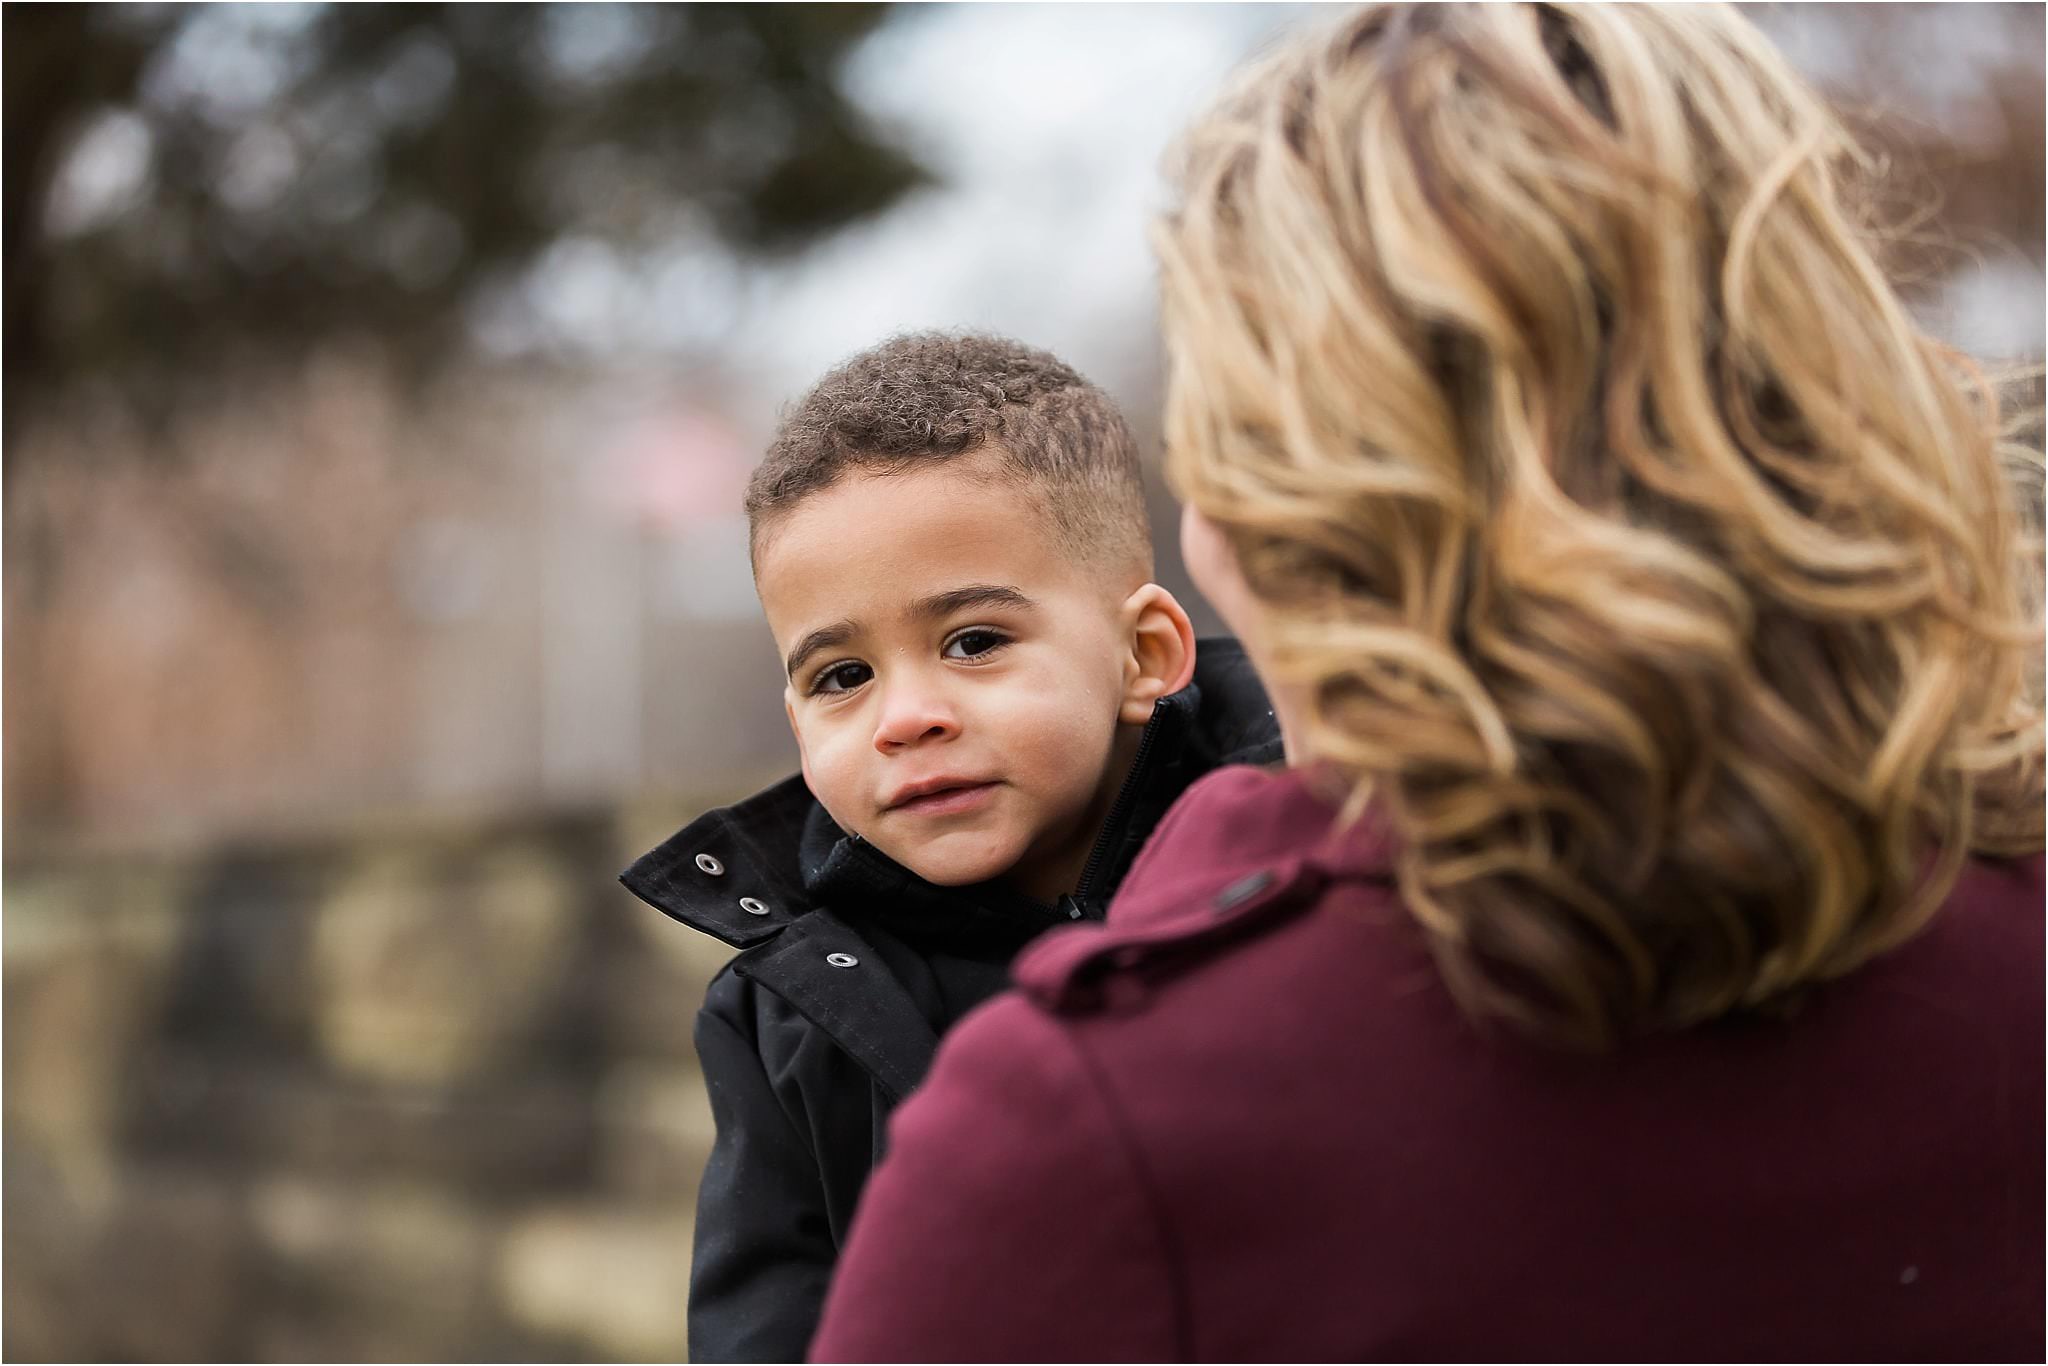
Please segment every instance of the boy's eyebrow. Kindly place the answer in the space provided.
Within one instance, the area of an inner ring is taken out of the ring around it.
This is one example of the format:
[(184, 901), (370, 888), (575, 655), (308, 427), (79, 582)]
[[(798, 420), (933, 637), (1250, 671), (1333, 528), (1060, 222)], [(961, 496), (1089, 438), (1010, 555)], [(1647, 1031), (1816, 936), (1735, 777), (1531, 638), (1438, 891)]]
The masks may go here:
[(858, 634), (858, 625), (850, 620), (842, 620), (810, 632), (800, 639), (787, 657), (786, 666), (788, 676), (792, 678), (808, 657), (815, 652), (843, 643)]
[[(917, 600), (910, 605), (907, 616), (925, 620), (945, 617), (972, 607), (997, 607), (1031, 611), (1038, 604), (1014, 586), (993, 584), (975, 584), (936, 593)], [(786, 672), (790, 679), (812, 654), (850, 640), (859, 633), (859, 625), (848, 618), (811, 631), (800, 639), (786, 658)]]
[(999, 607), (1023, 610), (1035, 608), (1037, 604), (1014, 586), (991, 584), (977, 584), (949, 590), (921, 598), (910, 606), (909, 616), (920, 619), (940, 618), (973, 607)]

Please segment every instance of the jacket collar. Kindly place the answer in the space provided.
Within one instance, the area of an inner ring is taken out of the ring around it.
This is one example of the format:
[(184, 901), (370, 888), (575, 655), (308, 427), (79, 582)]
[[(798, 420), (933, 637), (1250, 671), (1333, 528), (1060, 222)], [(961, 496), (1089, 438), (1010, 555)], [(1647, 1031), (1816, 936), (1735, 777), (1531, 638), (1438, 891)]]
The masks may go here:
[[(767, 987), (834, 1040), (867, 1071), (893, 1101), (904, 1099), (927, 1071), (939, 1040), (935, 1030), (858, 931), (825, 908), (809, 911), (757, 950), (739, 957), (732, 970)], [(860, 968), (860, 976), (849, 975), (841, 965)]]
[(630, 891), (669, 916), (744, 951), (776, 936), (810, 906), (799, 863), (806, 823), (814, 809), (823, 814), (800, 775), (793, 775), (739, 803), (707, 812), (634, 862), (619, 878)]
[(872, 918), (922, 939), (1015, 938), (1017, 948), (1040, 932), (1079, 917), (1095, 918), (1160, 816), (1192, 781), (1220, 763), (1268, 763), (1280, 755), (1275, 725), (1256, 676), (1235, 640), (1215, 639), (1198, 643), (1196, 683), (1156, 703), (1135, 763), (1096, 845), (1078, 903), (1055, 909), (996, 883), (951, 889), (935, 887), (836, 825), (796, 774), (737, 804), (707, 812), (635, 862), (620, 878), (627, 888), (669, 916), (744, 951), (773, 938), (814, 907), (828, 904), (857, 919)]

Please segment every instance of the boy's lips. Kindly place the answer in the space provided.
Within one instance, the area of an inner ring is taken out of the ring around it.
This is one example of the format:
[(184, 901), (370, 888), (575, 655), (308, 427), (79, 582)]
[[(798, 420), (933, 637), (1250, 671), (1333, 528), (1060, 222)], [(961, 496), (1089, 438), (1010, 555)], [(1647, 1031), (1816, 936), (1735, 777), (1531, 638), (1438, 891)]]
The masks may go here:
[(897, 791), (885, 807), (885, 811), (937, 815), (970, 810), (984, 803), (992, 794), (998, 782), (955, 779), (940, 779), (909, 785)]

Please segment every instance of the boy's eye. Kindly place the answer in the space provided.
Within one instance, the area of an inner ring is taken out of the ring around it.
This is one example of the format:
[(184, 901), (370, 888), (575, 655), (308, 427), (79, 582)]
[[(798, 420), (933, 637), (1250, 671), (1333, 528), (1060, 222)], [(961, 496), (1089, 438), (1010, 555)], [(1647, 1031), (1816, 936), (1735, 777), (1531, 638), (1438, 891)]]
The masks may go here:
[(1008, 643), (1008, 638), (999, 632), (986, 629), (972, 629), (961, 633), (947, 642), (943, 652), (946, 658), (963, 659), (974, 659), (988, 654)]
[(848, 662), (832, 666), (821, 672), (814, 681), (810, 690), (812, 694), (844, 692), (850, 691), (865, 682), (872, 675), (867, 665), (854, 662)]

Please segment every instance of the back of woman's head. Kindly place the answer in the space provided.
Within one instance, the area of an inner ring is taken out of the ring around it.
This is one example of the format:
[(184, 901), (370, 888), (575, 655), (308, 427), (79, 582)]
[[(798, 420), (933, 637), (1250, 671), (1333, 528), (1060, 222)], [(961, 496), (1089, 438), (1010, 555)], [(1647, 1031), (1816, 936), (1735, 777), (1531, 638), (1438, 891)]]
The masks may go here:
[(1743, 18), (1715, 7), (1414, 6), (1373, 7), (1261, 64), (1184, 140), (1180, 204), (1158, 227), (1170, 358), (1169, 473), (1181, 495), (1225, 531), (1260, 606), (1274, 680), (1306, 697), (1305, 750), (1384, 809), (1402, 840), (1402, 890), (1465, 1005), (1555, 1042), (1592, 1046), (1781, 1002), (1905, 939), (1941, 904), (1970, 852), (2021, 854), (2042, 848), (2038, 464), (2001, 443), (1996, 397), (1966, 360), (1919, 332), (1883, 275), (1852, 203), (1865, 161), (1821, 102)]

